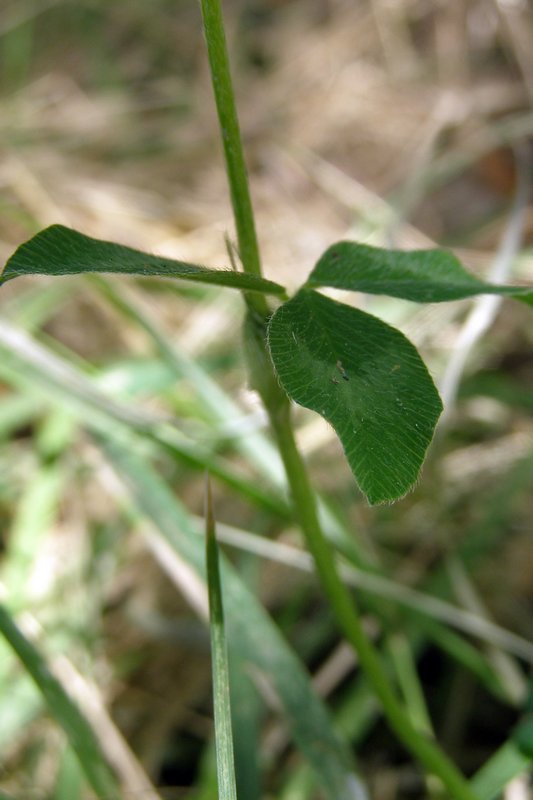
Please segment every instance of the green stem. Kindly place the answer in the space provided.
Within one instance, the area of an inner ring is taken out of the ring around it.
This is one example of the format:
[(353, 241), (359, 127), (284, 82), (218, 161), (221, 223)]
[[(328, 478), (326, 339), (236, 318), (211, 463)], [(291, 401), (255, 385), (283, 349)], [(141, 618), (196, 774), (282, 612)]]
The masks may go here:
[[(241, 260), (245, 272), (261, 276), (261, 266), (252, 205), (231, 77), (220, 0), (201, 0), (202, 14), (213, 88), (221, 132)], [(246, 296), (247, 303), (264, 316), (268, 315), (268, 307), (264, 296), (250, 294)]]
[(290, 418), (289, 404), (270, 416), (289, 482), (295, 509), (322, 584), (342, 631), (357, 653), (361, 667), (375, 694), (379, 699), (391, 727), (402, 742), (430, 773), (438, 776), (454, 800), (477, 800), (477, 796), (470, 787), (467, 781), (442, 751), (437, 744), (415, 729), (392, 689), (377, 652), (364, 631), (355, 602), (339, 576), (332, 551), (322, 532), (317, 514), (315, 498), (304, 463), (297, 448)]
[[(252, 385), (258, 390), (267, 409), (284, 464), (296, 513), (314, 560), (324, 589), (340, 626), (357, 653), (363, 670), (381, 704), (391, 726), (399, 738), (428, 771), (438, 776), (454, 800), (479, 800), (465, 779), (435, 743), (415, 729), (391, 687), (377, 652), (364, 632), (355, 603), (339, 577), (332, 551), (323, 534), (318, 519), (314, 494), (304, 464), (297, 448), (291, 423), (289, 402), (280, 388), (267, 352), (264, 335), (268, 307), (264, 297), (248, 295), (246, 299), (250, 309), (259, 315), (248, 315), (245, 342), (250, 345), (249, 364)], [(257, 275), (262, 275), (253, 213), (229, 67), (220, 0), (201, 0), (201, 4), (212, 80), (223, 143), (241, 258), (244, 270)]]

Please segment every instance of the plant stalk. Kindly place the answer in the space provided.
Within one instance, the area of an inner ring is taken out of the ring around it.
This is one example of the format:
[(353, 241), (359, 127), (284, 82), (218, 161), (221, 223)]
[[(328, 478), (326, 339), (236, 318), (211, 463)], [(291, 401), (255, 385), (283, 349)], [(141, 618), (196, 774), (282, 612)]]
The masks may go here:
[[(250, 312), (246, 321), (245, 342), (249, 347), (248, 362), (252, 386), (257, 389), (267, 410), (285, 468), (295, 511), (315, 563), (323, 587), (341, 629), (357, 653), (362, 668), (375, 694), (379, 699), (391, 727), (410, 752), (423, 764), (427, 771), (438, 776), (454, 800), (479, 800), (463, 776), (434, 742), (416, 730), (392, 689), (377, 652), (364, 632), (355, 602), (339, 576), (332, 551), (322, 532), (318, 519), (315, 497), (305, 465), (297, 448), (290, 417), (290, 405), (275, 376), (266, 346), (265, 331), (269, 310), (264, 297), (248, 294), (246, 299)], [(201, 0), (201, 4), (213, 87), (222, 137), (241, 260), (245, 271), (261, 276), (261, 267), (252, 207), (230, 72), (220, 0)]]
[[(240, 258), (245, 272), (261, 276), (261, 266), (252, 205), (231, 76), (220, 0), (201, 0), (204, 29), (213, 88), (221, 133), (237, 234)], [(267, 316), (269, 309), (265, 299), (262, 295), (249, 293), (246, 297), (247, 304), (263, 316)]]
[(353, 646), (365, 675), (381, 704), (387, 720), (399, 739), (430, 773), (437, 775), (454, 800), (478, 800), (477, 796), (461, 773), (447, 757), (436, 743), (415, 728), (392, 689), (377, 652), (363, 629), (355, 601), (340, 578), (331, 548), (322, 532), (318, 518), (315, 497), (303, 460), (297, 448), (290, 418), (290, 408), (288, 402), (286, 408), (270, 416), (279, 449), (285, 468), (297, 517), (313, 557), (322, 585), (335, 614), (335, 618), (347, 639)]

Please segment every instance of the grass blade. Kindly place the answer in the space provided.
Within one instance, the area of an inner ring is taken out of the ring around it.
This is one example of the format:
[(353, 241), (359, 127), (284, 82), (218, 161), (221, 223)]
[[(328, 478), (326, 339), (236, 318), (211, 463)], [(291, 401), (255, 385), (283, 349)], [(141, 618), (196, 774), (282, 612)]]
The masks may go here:
[[(222, 424), (243, 415), (243, 410), (210, 375), (201, 364), (188, 356), (179, 347), (173, 346), (168, 332), (163, 330), (159, 321), (152, 316), (123, 285), (119, 292), (113, 282), (99, 276), (92, 276), (91, 283), (110, 304), (124, 316), (143, 330), (160, 355), (162, 359), (177, 377), (184, 378), (193, 385), (199, 401), (215, 425)], [(257, 465), (273, 485), (279, 486), (282, 481), (283, 471), (279, 455), (268, 439), (259, 431), (250, 431), (246, 436), (237, 437), (235, 445), (251, 462)], [(213, 470), (209, 465), (209, 472), (213, 475)]]
[(248, 671), (248, 664), (245, 654), (237, 653), (232, 647), (230, 662), (230, 686), (231, 706), (234, 737), (234, 755), (238, 796), (250, 800), (260, 800), (262, 796), (262, 771), (259, 763), (261, 722), (263, 718), (264, 703)]
[[(290, 725), (294, 740), (304, 756), (313, 767), (328, 797), (332, 800), (350, 800), (367, 797), (365, 789), (353, 771), (352, 760), (343, 743), (334, 732), (330, 718), (325, 707), (312, 689), (306, 672), (298, 658), (282, 637), (278, 630), (257, 599), (252, 595), (234, 570), (222, 559), (222, 570), (225, 588), (225, 608), (231, 623), (228, 635), (232, 647), (243, 653), (251, 669), (258, 671), (276, 695)], [(138, 455), (130, 444), (126, 447), (116, 439), (108, 438), (99, 442), (118, 475), (126, 485), (135, 504), (153, 524), (163, 538), (200, 577), (205, 574), (205, 557), (202, 541), (190, 517), (174, 495), (153, 469), (149, 462)]]
[(517, 776), (523, 773), (531, 767), (531, 757), (522, 752), (515, 742), (509, 740), (496, 751), (474, 776), (471, 783), (473, 789), (481, 800), (496, 800), (506, 785)]
[(78, 708), (68, 696), (59, 682), (51, 673), (42, 655), (24, 635), (17, 625), (6, 607), (0, 603), (0, 632), (22, 663), (45, 699), (48, 709), (65, 732), (85, 774), (86, 779), (100, 800), (117, 800), (120, 796), (119, 786), (111, 769), (103, 755), (97, 740), (90, 726)]
[(237, 796), (234, 762), (229, 683), (229, 670), (219, 563), (211, 489), (208, 474), (206, 480), (206, 569), (209, 603), (214, 711), (216, 751), (219, 800), (236, 800)]
[[(197, 443), (191, 444), (172, 424), (115, 400), (105, 393), (76, 366), (59, 356), (17, 327), (2, 321), (0, 325), (0, 376), (16, 387), (33, 394), (38, 386), (55, 403), (59, 401), (64, 409), (92, 425), (115, 425), (117, 421), (151, 439), (190, 466), (209, 471), (245, 497), (272, 512), (287, 517), (288, 506), (259, 485), (243, 478), (221, 458)], [(243, 438), (242, 449), (272, 481), (280, 472), (275, 460), (275, 452), (265, 438), (257, 432)], [(219, 412), (224, 411), (224, 419), (243, 413), (219, 390), (218, 396), (212, 390), (213, 404), (218, 403)], [(202, 400), (215, 384), (211, 383), (202, 391)], [(0, 418), (0, 433), (3, 425)]]

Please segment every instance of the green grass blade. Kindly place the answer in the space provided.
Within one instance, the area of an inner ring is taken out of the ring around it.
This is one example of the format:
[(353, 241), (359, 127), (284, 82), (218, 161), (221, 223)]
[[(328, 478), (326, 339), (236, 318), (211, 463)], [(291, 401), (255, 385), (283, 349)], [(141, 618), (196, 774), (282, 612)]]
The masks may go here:
[(484, 651), (472, 644), (462, 636), (428, 616), (425, 618), (416, 614), (412, 616), (413, 628), (417, 629), (455, 661), (473, 674), (486, 689), (498, 699), (508, 702), (511, 698), (492, 666), (486, 657)]
[(58, 314), (65, 304), (72, 299), (76, 287), (73, 280), (60, 281), (56, 281), (45, 284), (41, 282), (37, 285), (16, 293), (6, 301), (2, 302), (3, 317), (31, 332), (40, 330), (52, 317)]
[(54, 464), (42, 468), (28, 483), (15, 514), (8, 539), (0, 572), (3, 584), (6, 588), (11, 610), (20, 610), (27, 602), (27, 589), (29, 577), (37, 554), (48, 531), (56, 516), (65, 481), (63, 471)]
[(83, 796), (83, 774), (80, 768), (79, 762), (71, 747), (67, 747), (62, 756), (55, 789), (52, 800), (80, 800)]
[(497, 800), (505, 786), (512, 780), (530, 768), (532, 760), (510, 739), (497, 750), (473, 777), (471, 783), (472, 788), (481, 800)]
[[(182, 352), (180, 348), (173, 345), (156, 320), (147, 313), (122, 286), (119, 291), (113, 282), (99, 276), (93, 276), (92, 283), (107, 300), (122, 314), (141, 328), (147, 335), (160, 354), (162, 359), (178, 377), (184, 378), (192, 384), (200, 402), (215, 424), (242, 416), (243, 412), (239, 406), (209, 374), (199, 363)], [(268, 439), (259, 431), (251, 431), (246, 436), (237, 438), (235, 445), (250, 461), (258, 466), (272, 484), (279, 485), (283, 472), (279, 455)], [(213, 470), (209, 468), (211, 475)]]
[[(295, 654), (288, 646), (272, 621), (229, 564), (222, 560), (222, 571), (225, 589), (225, 608), (229, 625), (228, 636), (232, 648), (241, 652), (252, 669), (257, 669), (277, 696), (289, 723), (294, 740), (304, 756), (313, 767), (328, 797), (332, 800), (352, 800), (356, 796), (367, 798), (364, 788), (354, 773), (350, 757), (344, 745), (334, 732), (330, 718), (325, 707), (313, 691), (303, 666)], [(128, 487), (135, 504), (153, 524), (161, 535), (200, 576), (205, 575), (205, 559), (202, 541), (188, 514), (148, 462), (135, 453), (133, 447), (121, 445), (116, 439), (106, 439), (100, 444), (117, 473)]]
[(234, 755), (238, 796), (247, 800), (259, 800), (262, 796), (262, 782), (261, 767), (259, 763), (261, 723), (264, 711), (264, 703), (248, 671), (248, 664), (245, 654), (237, 653), (233, 647), (230, 659), (230, 684), (231, 706), (234, 737)]
[[(136, 413), (133, 407), (116, 401), (106, 394), (79, 369), (15, 327), (4, 323), (5, 338), (0, 324), (0, 377), (34, 396), (37, 388), (42, 388), (47, 397), (86, 423), (101, 427), (115, 426), (117, 422), (136, 431), (161, 446), (188, 465), (201, 470), (209, 469), (211, 473), (251, 501), (273, 513), (286, 517), (288, 513), (287, 503), (275, 497), (260, 485), (244, 478), (220, 456), (207, 450), (205, 445), (190, 442), (173, 426)], [(263, 441), (267, 440), (258, 434), (254, 434), (244, 439)], [(16, 408), (7, 409), (10, 417), (16, 415)], [(34, 407), (40, 409), (34, 398), (28, 412)], [(274, 464), (270, 461), (272, 475), (277, 471)], [(9, 429), (19, 422), (9, 420)], [(259, 466), (266, 466), (266, 460), (260, 462)], [(0, 415), (0, 434), (2, 431), (2, 420)], [(20, 404), (21, 413), (25, 404)]]
[(216, 751), (219, 800), (236, 800), (237, 796), (234, 759), (229, 682), (229, 670), (221, 583), (219, 565), (218, 547), (216, 536), (211, 489), (208, 474), (206, 480), (206, 570), (209, 604), (211, 647)]
[(406, 707), (410, 715), (413, 725), (420, 731), (430, 736), (435, 736), (416, 666), (416, 662), (408, 640), (404, 635), (399, 633), (390, 636), (388, 640), (388, 647), (391, 659), (404, 699)]
[(5, 606), (0, 603), (0, 632), (17, 656), (43, 696), (50, 712), (65, 731), (73, 749), (76, 753), (87, 780), (100, 800), (118, 800), (120, 793), (118, 784), (113, 772), (104, 757), (92, 729), (78, 708), (68, 696), (61, 685), (51, 673), (44, 659), (40, 653), (21, 631)]
[(112, 242), (95, 239), (61, 225), (52, 225), (21, 245), (7, 262), (0, 278), (0, 285), (19, 276), (34, 275), (60, 276), (87, 273), (118, 273), (126, 275), (161, 276), (186, 280), (274, 295), (285, 295), (284, 287), (255, 275), (227, 270), (216, 270), (189, 263), (152, 255)]

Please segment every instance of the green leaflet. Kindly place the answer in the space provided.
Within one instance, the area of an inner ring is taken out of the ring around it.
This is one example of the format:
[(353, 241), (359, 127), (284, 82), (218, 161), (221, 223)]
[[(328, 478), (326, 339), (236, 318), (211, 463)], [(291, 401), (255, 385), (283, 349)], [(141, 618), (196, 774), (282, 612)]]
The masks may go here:
[(340, 289), (392, 296), (416, 302), (438, 302), (463, 299), (478, 294), (495, 294), (511, 296), (533, 305), (533, 290), (526, 287), (503, 286), (484, 282), (467, 272), (451, 252), (436, 249), (409, 251), (387, 250), (353, 242), (342, 241), (327, 248), (317, 263), (306, 284), (310, 287), (326, 286)]
[(334, 428), (341, 441), (351, 468), (359, 485), (371, 504), (393, 501), (403, 496), (416, 481), (442, 407), (438, 393), (428, 372), (415, 347), (398, 331), (375, 317), (309, 290), (301, 290), (296, 296), (277, 310), (270, 322), (268, 338), (272, 358), (282, 386), (294, 401), (321, 414)]
[(53, 225), (39, 233), (19, 247), (7, 262), (0, 279), (0, 285), (19, 276), (39, 274), (53, 276), (88, 273), (119, 273), (129, 275), (158, 276), (182, 279), (268, 294), (282, 295), (286, 292), (283, 287), (271, 281), (249, 274), (227, 270), (215, 270), (196, 265), (144, 253), (122, 245), (92, 238), (61, 225)]

